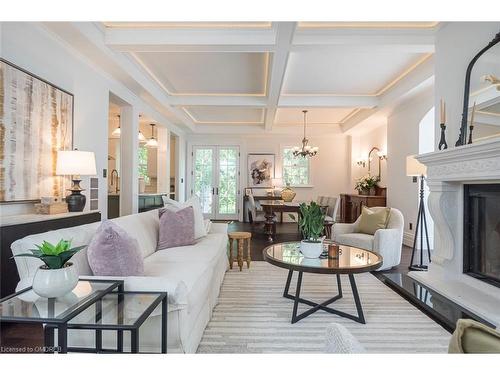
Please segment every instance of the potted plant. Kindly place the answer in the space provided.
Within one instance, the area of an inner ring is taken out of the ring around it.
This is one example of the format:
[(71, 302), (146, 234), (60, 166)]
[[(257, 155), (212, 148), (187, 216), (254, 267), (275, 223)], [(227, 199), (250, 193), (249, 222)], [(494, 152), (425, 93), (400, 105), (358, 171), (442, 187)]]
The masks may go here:
[(379, 177), (367, 175), (356, 180), (355, 188), (358, 192), (358, 194), (363, 195), (375, 195), (375, 188), (380, 180)]
[(318, 204), (312, 201), (310, 204), (302, 203), (299, 207), (300, 213), (299, 222), (299, 226), (303, 236), (300, 246), (300, 250), (306, 258), (318, 258), (323, 251), (323, 238), (319, 236), (323, 233), (324, 219), (325, 215)]
[(35, 274), (32, 287), (34, 292), (40, 296), (48, 298), (55, 298), (60, 297), (70, 292), (78, 284), (78, 273), (73, 263), (69, 262), (71, 257), (87, 246), (82, 246), (71, 248), (71, 241), (61, 239), (55, 246), (45, 240), (41, 245), (35, 245), (38, 249), (30, 249), (31, 253), (16, 254), (15, 257), (32, 257), (40, 259), (44, 264), (39, 267)]

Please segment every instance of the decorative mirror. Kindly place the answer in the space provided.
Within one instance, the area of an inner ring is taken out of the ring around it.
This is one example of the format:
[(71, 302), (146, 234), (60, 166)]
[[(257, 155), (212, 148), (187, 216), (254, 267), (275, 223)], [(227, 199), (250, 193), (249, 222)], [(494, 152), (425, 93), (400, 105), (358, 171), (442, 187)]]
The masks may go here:
[(461, 124), (459, 137), (455, 145), (459, 146), (474, 142), (481, 139), (485, 139), (500, 136), (500, 31), (490, 43), (481, 50), (471, 61), (468, 66), (466, 73), (462, 119)]

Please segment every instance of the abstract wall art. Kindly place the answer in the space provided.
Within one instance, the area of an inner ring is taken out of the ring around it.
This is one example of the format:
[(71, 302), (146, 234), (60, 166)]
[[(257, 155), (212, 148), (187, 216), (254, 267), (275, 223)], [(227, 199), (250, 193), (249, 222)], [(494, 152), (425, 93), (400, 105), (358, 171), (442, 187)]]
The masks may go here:
[(57, 150), (72, 149), (73, 135), (73, 95), (26, 71), (0, 58), (0, 202), (9, 202), (37, 200), (44, 196), (52, 196), (63, 197), (66, 189), (70, 186), (67, 178), (55, 176)]
[(272, 178), (274, 178), (275, 162), (275, 154), (248, 154), (248, 168), (249, 172), (248, 181), (248, 186), (257, 188), (262, 187), (260, 188), (271, 187), (272, 185)]

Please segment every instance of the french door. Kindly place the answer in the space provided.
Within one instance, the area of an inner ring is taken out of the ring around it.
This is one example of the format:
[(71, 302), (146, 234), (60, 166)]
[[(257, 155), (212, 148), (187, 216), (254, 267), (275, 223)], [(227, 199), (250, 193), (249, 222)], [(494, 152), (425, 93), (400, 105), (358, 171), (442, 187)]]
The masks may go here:
[(193, 162), (192, 169), (192, 194), (198, 196), (200, 200), (202, 209), (205, 217), (218, 220), (237, 220), (239, 216), (239, 199), (240, 195), (239, 182), (239, 147), (235, 146), (193, 146), (192, 157)]

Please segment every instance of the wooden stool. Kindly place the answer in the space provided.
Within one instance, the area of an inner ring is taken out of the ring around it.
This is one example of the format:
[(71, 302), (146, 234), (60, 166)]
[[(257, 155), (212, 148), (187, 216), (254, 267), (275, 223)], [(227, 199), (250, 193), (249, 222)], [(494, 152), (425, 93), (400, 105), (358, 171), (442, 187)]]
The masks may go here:
[(243, 251), (244, 253), (244, 243), (246, 239), (248, 245), (246, 246), (247, 252), (246, 260), (248, 269), (250, 267), (251, 259), (251, 236), (252, 236), (250, 232), (232, 232), (228, 233), (229, 243), (229, 258), (230, 268), (233, 269), (233, 241), (236, 240), (237, 246), (237, 257), (238, 265), (241, 271), (243, 266), (244, 258)]

